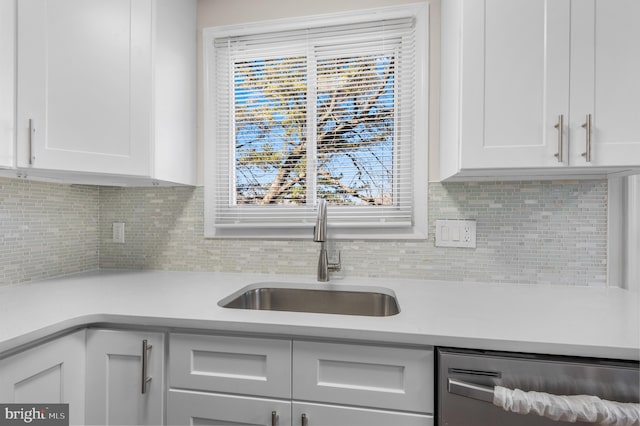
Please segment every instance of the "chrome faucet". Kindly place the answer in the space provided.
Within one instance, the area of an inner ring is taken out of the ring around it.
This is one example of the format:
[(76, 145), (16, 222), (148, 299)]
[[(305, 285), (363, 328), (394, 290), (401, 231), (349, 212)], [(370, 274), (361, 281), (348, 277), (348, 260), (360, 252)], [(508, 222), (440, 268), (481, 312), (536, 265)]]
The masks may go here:
[(318, 200), (318, 209), (313, 241), (321, 243), (321, 247), (318, 261), (317, 280), (319, 282), (329, 282), (329, 272), (340, 271), (341, 269), (340, 251), (338, 254), (338, 263), (329, 263), (328, 259), (328, 255), (326, 247), (327, 237), (327, 213), (326, 200), (322, 198)]

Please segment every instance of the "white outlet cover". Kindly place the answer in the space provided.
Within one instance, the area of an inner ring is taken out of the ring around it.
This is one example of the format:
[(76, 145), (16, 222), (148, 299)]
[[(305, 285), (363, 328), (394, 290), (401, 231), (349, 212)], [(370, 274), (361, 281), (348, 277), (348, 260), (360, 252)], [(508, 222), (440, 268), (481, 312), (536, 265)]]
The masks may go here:
[(113, 236), (112, 234), (112, 239), (114, 243), (119, 243), (124, 244), (125, 242), (125, 223), (121, 222), (114, 222), (113, 225), (112, 230)]
[(460, 219), (444, 219), (440, 220), (436, 220), (435, 241), (435, 246), (442, 247), (476, 248), (476, 220)]

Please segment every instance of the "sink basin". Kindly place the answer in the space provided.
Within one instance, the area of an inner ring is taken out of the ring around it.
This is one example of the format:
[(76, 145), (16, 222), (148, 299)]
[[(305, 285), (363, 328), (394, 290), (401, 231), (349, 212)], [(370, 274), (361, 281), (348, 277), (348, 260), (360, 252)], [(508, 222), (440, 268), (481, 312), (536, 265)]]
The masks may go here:
[(319, 313), (383, 317), (399, 314), (399, 308), (396, 298), (390, 290), (378, 288), (373, 289), (353, 286), (348, 286), (338, 289), (333, 286), (329, 288), (321, 288), (320, 284), (316, 286), (299, 286), (293, 287), (280, 283), (263, 283), (248, 286), (219, 302), (220, 306), (227, 308), (255, 310), (290, 311), (296, 312)]

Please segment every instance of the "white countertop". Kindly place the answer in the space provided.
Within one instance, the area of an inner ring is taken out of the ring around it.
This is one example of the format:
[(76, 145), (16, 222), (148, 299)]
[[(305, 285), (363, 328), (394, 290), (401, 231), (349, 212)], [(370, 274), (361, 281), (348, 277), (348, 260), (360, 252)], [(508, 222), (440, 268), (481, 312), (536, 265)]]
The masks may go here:
[[(107, 271), (81, 274), (39, 282), (0, 287), (0, 354), (63, 331), (93, 324), (152, 326), (206, 331), (264, 333), (297, 337), (326, 338), (456, 347), (636, 360), (640, 360), (640, 294), (616, 288), (598, 288), (470, 283), (393, 279), (335, 279), (329, 284), (316, 284), (313, 276), (270, 275), (194, 272), (138, 271)], [(402, 312), (392, 317), (372, 317), (231, 309), (218, 306), (220, 300), (246, 285), (257, 282), (283, 282), (315, 284), (319, 287), (350, 285), (387, 287), (395, 293)]]

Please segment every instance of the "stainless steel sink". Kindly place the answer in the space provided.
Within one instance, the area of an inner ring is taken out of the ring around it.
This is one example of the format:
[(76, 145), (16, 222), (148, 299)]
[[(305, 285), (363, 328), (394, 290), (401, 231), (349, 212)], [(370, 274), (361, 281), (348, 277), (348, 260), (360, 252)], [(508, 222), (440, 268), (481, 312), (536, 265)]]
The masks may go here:
[(264, 283), (260, 285), (252, 285), (220, 301), (219, 305), (226, 308), (257, 310), (285, 311), (370, 316), (391, 316), (399, 313), (399, 308), (396, 298), (390, 290), (377, 288), (373, 291), (364, 290), (360, 287), (346, 287), (339, 289), (332, 288), (328, 289), (306, 287), (290, 287), (277, 283)]

